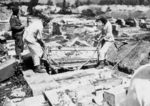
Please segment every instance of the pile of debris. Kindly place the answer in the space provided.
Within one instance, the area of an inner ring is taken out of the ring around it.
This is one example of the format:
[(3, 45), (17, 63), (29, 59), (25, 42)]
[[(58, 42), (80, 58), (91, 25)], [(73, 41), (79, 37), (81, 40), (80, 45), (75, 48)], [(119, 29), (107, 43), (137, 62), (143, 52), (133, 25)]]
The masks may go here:
[[(92, 59), (96, 59), (97, 55), (98, 54), (93, 52), (96, 51), (94, 39), (95, 31), (97, 31), (96, 26), (95, 28), (94, 23), (94, 20), (90, 20), (84, 21), (81, 18), (82, 22), (73, 20), (71, 20), (75, 18), (70, 18), (68, 21), (67, 18), (63, 20), (64, 22), (62, 23), (62, 19), (59, 19), (59, 22), (54, 21), (55, 25), (52, 25), (57, 28), (52, 28), (52, 37), (50, 35), (50, 43), (52, 40), (54, 44), (57, 44), (57, 48), (56, 46), (52, 49), (50, 54), (52, 59), (61, 60), (65, 60), (59, 62), (62, 63), (67, 60), (70, 60), (74, 58), (80, 58), (80, 60), (83, 56), (85, 59), (85, 56), (90, 57), (94, 54)], [(116, 64), (115, 68), (117, 68), (122, 71), (129, 73), (131, 73), (141, 65), (145, 64), (148, 62), (149, 58), (149, 52), (148, 48), (149, 46), (148, 35), (150, 32), (144, 30), (140, 28), (135, 25), (135, 26), (126, 25), (126, 22), (125, 25), (122, 29), (122, 27), (116, 28), (118, 32), (117, 36), (115, 36), (116, 41), (112, 47), (107, 54), (108, 54), (107, 59), (108, 60), (110, 64), (108, 65), (114, 65)], [(85, 47), (87, 47), (89, 51), (85, 51)], [(53, 45), (49, 43), (48, 42), (47, 46)], [(88, 25), (88, 23), (93, 23), (93, 24)], [(53, 29), (57, 29), (56, 31), (54, 30)], [(94, 28), (90, 26), (94, 26)], [(129, 62), (126, 61), (131, 61)]]
[[(81, 70), (59, 74), (54, 76), (42, 75), (44, 77), (43, 79), (39, 79), (38, 83), (34, 83), (37, 82), (37, 79), (33, 80), (31, 82), (32, 77), (36, 77), (34, 76), (29, 76), (29, 72), (24, 73), (26, 79), (33, 92), (34, 97), (28, 98), (20, 102), (16, 102), (17, 106), (31, 106), (31, 104), (42, 106), (51, 106), (49, 105), (55, 106), (57, 105), (62, 106), (66, 105), (73, 106), (79, 105), (86, 106), (93, 106), (105, 104), (110, 104), (113, 106), (117, 105), (121, 102), (119, 97), (124, 98), (126, 95), (126, 90), (129, 85), (129, 81), (130, 79), (127, 75), (126, 77), (114, 75), (112, 70), (111, 70), (107, 68), (103, 69), (95, 69)], [(37, 98), (41, 98), (37, 100)], [(47, 86), (43, 86), (46, 85), (47, 83)], [(42, 83), (40, 83), (40, 82), (44, 82)], [(117, 91), (119, 90), (120, 92)]]

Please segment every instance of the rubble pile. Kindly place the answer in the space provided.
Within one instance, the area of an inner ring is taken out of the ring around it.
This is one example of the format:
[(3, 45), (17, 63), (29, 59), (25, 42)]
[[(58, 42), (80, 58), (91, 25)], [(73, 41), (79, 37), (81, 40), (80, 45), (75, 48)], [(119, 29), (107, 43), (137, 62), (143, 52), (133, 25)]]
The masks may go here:
[[(52, 105), (55, 106), (57, 105), (62, 106), (68, 104), (72, 106), (77, 106), (82, 104), (84, 106), (95, 106), (104, 104), (104, 103), (109, 101), (110, 99), (113, 100), (111, 104), (113, 103), (117, 104), (121, 101), (117, 101), (119, 96), (123, 94), (124, 95), (125, 95), (126, 87), (128, 87), (129, 82), (130, 78), (128, 78), (128, 75), (121, 75), (120, 73), (120, 76), (113, 74), (113, 70), (106, 68), (102, 69), (96, 69), (78, 70), (73, 72), (69, 72), (55, 75), (51, 77), (45, 74), (41, 75), (45, 78), (40, 79), (36, 79), (35, 75), (30, 76), (29, 73), (32, 73), (30, 72), (24, 72), (28, 74), (25, 74), (25, 78), (27, 81), (32, 90), (34, 96), (30, 99), (36, 98), (32, 102), (34, 103), (41, 104), (46, 103), (46, 106)], [(26, 106), (28, 102), (32, 103), (31, 102), (29, 98), (25, 99), (20, 102), (13, 102), (19, 106)], [(46, 102), (43, 102), (43, 99), (37, 101), (36, 97), (42, 97), (40, 96), (44, 96)], [(114, 93), (111, 91), (116, 91), (119, 89), (123, 89), (118, 93)], [(45, 85), (47, 84), (46, 88), (42, 88), (45, 87), (42, 85), (46, 84)], [(116, 95), (112, 98), (111, 95)], [(40, 77), (40, 74), (36, 76)], [(126, 96), (120, 96), (123, 98)], [(102, 96), (104, 93), (105, 97)], [(43, 94), (42, 92), (44, 92), (44, 95)]]
[(108, 54), (108, 60), (113, 63), (115, 64), (119, 62), (121, 62), (118, 65), (119, 70), (127, 73), (131, 73), (136, 69), (142, 65), (147, 64), (149, 61), (149, 42), (145, 41), (141, 41), (143, 42), (138, 43), (140, 42), (134, 42), (126, 44), (119, 48), (119, 50), (118, 50), (114, 47), (116, 51), (112, 51), (112, 52)]
[[(55, 32), (57, 32), (55, 35), (53, 33), (51, 38), (50, 36), (51, 42), (52, 40), (55, 45), (57, 42), (57, 47), (55, 46), (57, 48), (52, 49), (50, 54), (53, 59), (66, 61), (74, 58), (78, 58), (80, 59), (83, 57), (89, 57), (93, 56), (93, 59), (97, 57), (97, 53), (94, 54), (95, 43), (94, 40), (95, 31), (97, 31), (95, 27), (94, 20), (85, 20), (81, 18), (78, 19), (74, 18), (67, 19), (67, 17), (64, 19), (63, 17), (62, 19), (58, 16), (60, 18), (59, 20), (55, 19), (51, 21), (61, 26), (57, 27), (57, 31), (58, 29), (60, 30)], [(110, 63), (110, 65), (114, 65), (117, 64), (116, 68), (117, 68), (121, 71), (129, 73), (131, 73), (140, 66), (144, 64), (148, 63), (149, 59), (149, 41), (148, 39), (149, 31), (144, 30), (139, 27), (137, 27), (125, 26), (125, 27), (117, 29), (118, 33), (115, 37), (116, 40), (114, 44), (110, 49), (107, 54), (108, 54), (107, 58)], [(84, 51), (84, 47), (86, 47), (90, 49), (90, 51)], [(48, 47), (49, 46), (53, 44), (47, 43)], [(59, 31), (61, 33), (57, 34)], [(135, 47), (136, 43), (138, 45)], [(70, 49), (70, 48), (74, 48), (75, 49)], [(141, 43), (138, 42), (142, 41), (141, 42)], [(62, 22), (63, 19), (63, 24)]]

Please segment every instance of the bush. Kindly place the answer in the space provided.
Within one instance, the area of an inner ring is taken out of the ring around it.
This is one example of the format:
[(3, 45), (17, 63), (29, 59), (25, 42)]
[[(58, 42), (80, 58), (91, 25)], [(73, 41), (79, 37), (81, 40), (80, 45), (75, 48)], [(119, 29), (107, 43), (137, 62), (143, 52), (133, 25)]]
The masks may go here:
[(102, 11), (101, 8), (95, 8), (95, 14), (97, 15), (101, 15), (105, 13), (105, 12)]
[(53, 2), (50, 0), (48, 0), (47, 4), (49, 5), (53, 5)]
[(83, 10), (81, 14), (82, 16), (95, 17), (97, 15), (90, 9), (86, 9), (88, 10)]

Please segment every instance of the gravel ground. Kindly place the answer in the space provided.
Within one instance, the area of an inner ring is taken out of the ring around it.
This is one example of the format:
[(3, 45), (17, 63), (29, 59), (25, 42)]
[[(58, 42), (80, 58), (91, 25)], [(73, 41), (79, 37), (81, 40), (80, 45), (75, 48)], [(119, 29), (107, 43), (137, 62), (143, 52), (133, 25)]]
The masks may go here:
[(0, 82), (0, 106), (4, 106), (1, 104), (3, 104), (5, 100), (4, 98), (7, 97), (13, 101), (14, 102), (19, 102), (24, 98), (33, 96), (32, 95), (31, 91), (28, 85), (24, 79), (22, 75), (23, 74), (16, 73), (16, 74), (7, 80), (6, 80), (2, 82)]

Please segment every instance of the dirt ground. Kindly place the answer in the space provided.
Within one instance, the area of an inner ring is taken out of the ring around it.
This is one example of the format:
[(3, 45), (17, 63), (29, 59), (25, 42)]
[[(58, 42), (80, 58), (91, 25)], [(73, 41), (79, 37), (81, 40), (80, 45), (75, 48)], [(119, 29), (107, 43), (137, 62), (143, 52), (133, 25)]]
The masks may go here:
[(8, 79), (0, 83), (0, 106), (3, 106), (4, 101), (5, 103), (5, 98), (7, 97), (12, 100), (16, 102), (18, 102), (22, 100), (24, 98), (31, 97), (32, 95), (31, 90), (28, 85), (26, 81), (24, 79), (22, 75), (23, 74), (17, 74)]

